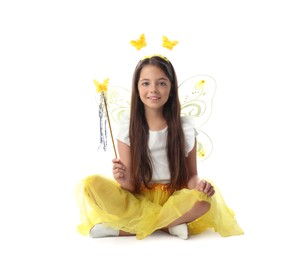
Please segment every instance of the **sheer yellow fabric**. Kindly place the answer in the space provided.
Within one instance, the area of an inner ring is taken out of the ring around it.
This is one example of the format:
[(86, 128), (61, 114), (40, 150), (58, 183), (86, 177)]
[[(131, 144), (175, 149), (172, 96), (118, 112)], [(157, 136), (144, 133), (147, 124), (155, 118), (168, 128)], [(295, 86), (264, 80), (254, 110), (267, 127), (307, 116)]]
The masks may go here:
[(81, 222), (78, 226), (78, 231), (84, 235), (88, 235), (91, 228), (98, 223), (104, 223), (113, 228), (135, 234), (137, 239), (143, 239), (151, 234), (156, 230), (166, 227), (172, 222), (190, 210), (197, 201), (206, 201), (211, 203), (211, 208), (207, 213), (194, 221), (188, 224), (189, 232), (191, 235), (201, 233), (207, 229), (212, 228), (222, 236), (241, 235), (243, 231), (237, 223), (234, 217), (234, 212), (227, 207), (221, 194), (216, 186), (211, 182), (214, 186), (216, 191), (214, 196), (210, 198), (203, 193), (196, 190), (183, 189), (170, 194), (165, 185), (159, 184), (151, 189), (143, 189), (141, 194), (134, 194), (120, 188), (118, 184), (112, 179), (99, 175), (91, 175), (84, 179), (78, 186), (76, 193), (77, 200), (80, 208)]

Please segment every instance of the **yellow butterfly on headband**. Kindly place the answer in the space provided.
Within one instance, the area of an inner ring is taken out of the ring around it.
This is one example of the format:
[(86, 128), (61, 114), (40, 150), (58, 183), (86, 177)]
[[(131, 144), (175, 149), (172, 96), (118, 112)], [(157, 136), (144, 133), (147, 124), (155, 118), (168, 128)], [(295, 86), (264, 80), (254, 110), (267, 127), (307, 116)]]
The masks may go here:
[(146, 43), (145, 36), (146, 35), (142, 34), (139, 39), (135, 40), (131, 40), (130, 43), (132, 45), (138, 50), (139, 50), (147, 45)]
[(169, 49), (170, 50), (172, 50), (174, 46), (178, 44), (178, 41), (174, 40), (176, 41), (171, 41), (165, 36), (162, 37), (163, 41), (163, 42), (162, 46)]

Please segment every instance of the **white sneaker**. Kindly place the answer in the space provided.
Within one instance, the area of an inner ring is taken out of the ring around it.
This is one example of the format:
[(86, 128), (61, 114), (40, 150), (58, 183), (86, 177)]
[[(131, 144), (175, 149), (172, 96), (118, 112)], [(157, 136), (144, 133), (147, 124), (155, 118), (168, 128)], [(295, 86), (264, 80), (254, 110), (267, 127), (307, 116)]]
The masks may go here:
[(188, 239), (188, 228), (186, 224), (184, 223), (176, 226), (170, 227), (169, 226), (168, 230), (171, 235), (176, 236), (180, 238), (185, 240)]
[(94, 225), (91, 229), (90, 228), (89, 235), (93, 238), (100, 238), (104, 237), (119, 236), (119, 230), (115, 230), (115, 229), (108, 227), (102, 223)]

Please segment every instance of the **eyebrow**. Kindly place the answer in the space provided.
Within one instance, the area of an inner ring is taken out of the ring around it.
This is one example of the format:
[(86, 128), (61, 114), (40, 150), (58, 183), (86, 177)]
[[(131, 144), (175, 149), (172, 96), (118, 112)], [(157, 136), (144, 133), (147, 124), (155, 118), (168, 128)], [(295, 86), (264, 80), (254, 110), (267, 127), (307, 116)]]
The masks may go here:
[[(169, 81), (169, 79), (167, 78), (160, 78), (156, 80), (160, 80)], [(138, 81), (147, 81), (151, 79), (143, 78), (145, 79), (141, 79)]]

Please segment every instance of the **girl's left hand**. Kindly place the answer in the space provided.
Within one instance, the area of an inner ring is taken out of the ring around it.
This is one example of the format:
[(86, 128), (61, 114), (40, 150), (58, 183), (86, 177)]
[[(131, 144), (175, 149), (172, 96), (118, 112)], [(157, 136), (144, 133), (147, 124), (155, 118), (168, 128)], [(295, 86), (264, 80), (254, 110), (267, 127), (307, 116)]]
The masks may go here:
[(215, 194), (215, 190), (213, 186), (212, 187), (211, 183), (205, 180), (199, 180), (196, 186), (196, 189), (200, 191), (201, 192), (202, 192), (211, 197)]

